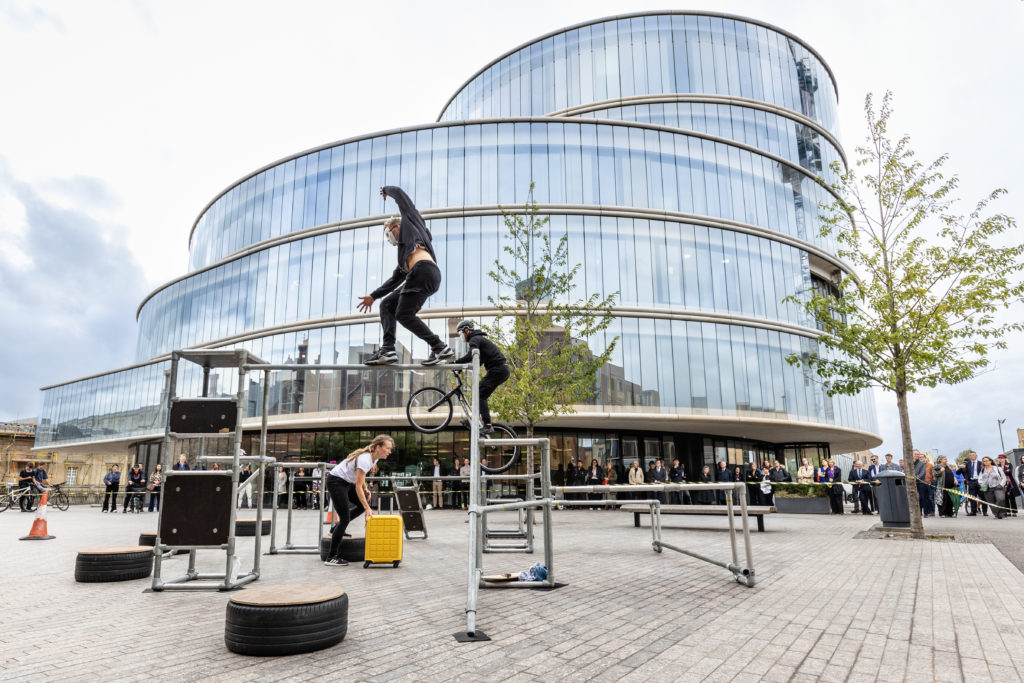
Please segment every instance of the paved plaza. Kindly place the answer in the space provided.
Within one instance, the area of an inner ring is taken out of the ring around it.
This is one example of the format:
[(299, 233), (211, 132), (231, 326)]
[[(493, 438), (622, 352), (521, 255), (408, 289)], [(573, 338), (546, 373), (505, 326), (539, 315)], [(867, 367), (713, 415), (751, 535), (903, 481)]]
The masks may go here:
[[(324, 567), (314, 555), (264, 556), (261, 584), (324, 583), (343, 586), (351, 598), (347, 639), (325, 651), (280, 658), (251, 658), (228, 653), (223, 642), (225, 605), (230, 595), (214, 592), (145, 593), (149, 580), (83, 585), (73, 581), (76, 550), (93, 546), (135, 544), (139, 532), (155, 530), (156, 515), (107, 515), (84, 505), (64, 512), (50, 509), (49, 530), (56, 540), (21, 543), (34, 517), (14, 510), (0, 514), (0, 583), (4, 615), (0, 638), (0, 680), (132, 680), (299, 681), (321, 676), (336, 680), (519, 681), (872, 681), (1017, 681), (1023, 676), (1024, 575), (986, 538), (994, 534), (1021, 546), (1024, 519), (964, 518), (927, 526), (927, 532), (954, 530), (963, 541), (860, 538), (879, 518), (770, 515), (765, 533), (754, 534), (755, 589), (736, 584), (726, 570), (671, 552), (653, 553), (648, 529), (635, 529), (630, 513), (574, 510), (555, 512), (555, 569), (559, 590), (481, 590), (478, 625), (493, 641), (457, 644), (452, 634), (465, 628), (467, 526), (464, 512), (427, 511), (430, 540), (408, 541), (401, 568)], [(728, 560), (725, 518), (665, 518), (664, 540)], [(535, 555), (485, 555), (488, 572), (520, 571), (543, 557)], [(296, 543), (310, 542), (317, 534), (315, 512), (296, 518)], [(202, 551), (200, 570), (223, 571), (223, 553)], [(166, 560), (166, 577), (179, 575), (187, 564), (184, 556)], [(251, 562), (252, 539), (241, 539), (243, 569)]]

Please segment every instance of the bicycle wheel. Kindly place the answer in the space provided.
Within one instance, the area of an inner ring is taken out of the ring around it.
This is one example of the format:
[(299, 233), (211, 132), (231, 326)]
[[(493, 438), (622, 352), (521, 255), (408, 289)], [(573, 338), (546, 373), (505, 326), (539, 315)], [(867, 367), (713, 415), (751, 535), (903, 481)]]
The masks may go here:
[(408, 420), (412, 427), (418, 431), (426, 433), (436, 433), (447, 427), (451, 420), (453, 413), (453, 405), (450, 397), (440, 389), (435, 387), (427, 387), (414, 392), (408, 402), (406, 411)]
[[(483, 471), (489, 474), (498, 474), (508, 471), (518, 462), (520, 455), (520, 446), (484, 446), (481, 455), (487, 458), (487, 462), (493, 466), (481, 466)], [(493, 423), (494, 433), (486, 438), (503, 439), (513, 439), (518, 438), (515, 430), (505, 424)]]
[(4, 494), (0, 499), (0, 512), (6, 511), (12, 504), (12, 498), (10, 494)]
[(70, 506), (69, 495), (62, 491), (59, 491), (54, 494), (53, 503), (60, 511), (67, 511)]

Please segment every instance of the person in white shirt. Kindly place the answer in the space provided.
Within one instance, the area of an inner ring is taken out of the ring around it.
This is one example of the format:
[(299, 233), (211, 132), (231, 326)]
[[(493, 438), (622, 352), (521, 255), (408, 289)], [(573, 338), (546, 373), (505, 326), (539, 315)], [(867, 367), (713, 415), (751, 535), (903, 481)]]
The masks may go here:
[(433, 461), (432, 500), (434, 509), (439, 509), (443, 507), (443, 481), (439, 478), (444, 475), (439, 459), (435, 457)]
[[(324, 563), (329, 566), (341, 566), (349, 564), (346, 560), (340, 557), (340, 546), (351, 517), (365, 513), (367, 521), (373, 516), (369, 501), (370, 495), (366, 482), (367, 473), (374, 467), (377, 460), (387, 458), (395, 445), (392, 437), (382, 434), (375, 437), (368, 445), (354, 451), (330, 471), (327, 478), (327, 489), (338, 519), (332, 534), (332, 540), (328, 560)], [(355, 512), (350, 511), (351, 504), (356, 506)]]

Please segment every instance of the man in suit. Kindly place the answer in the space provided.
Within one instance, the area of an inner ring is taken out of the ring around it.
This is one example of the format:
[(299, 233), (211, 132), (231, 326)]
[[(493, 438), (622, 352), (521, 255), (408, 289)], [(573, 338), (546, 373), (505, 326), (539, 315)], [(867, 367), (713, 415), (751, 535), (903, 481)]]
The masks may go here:
[[(655, 461), (655, 465), (652, 471), (652, 483), (659, 484), (663, 484), (668, 483), (669, 473), (664, 467), (663, 460), (659, 459)], [(664, 492), (657, 492), (656, 496), (660, 503), (664, 504), (666, 499), (665, 498)]]
[[(976, 452), (970, 451), (968, 458), (960, 469), (969, 495), (976, 498), (980, 497), (980, 486), (978, 478), (982, 470), (982, 465), (978, 460), (978, 456)], [(969, 498), (967, 501), (967, 516), (976, 516), (978, 507), (978, 502)], [(984, 516), (988, 516), (988, 506), (982, 502), (981, 507)]]
[[(673, 466), (669, 471), (669, 479), (670, 483), (674, 483), (681, 484), (685, 482), (685, 471), (679, 460), (675, 459), (673, 462)], [(672, 504), (684, 504), (684, 491), (675, 491), (670, 494), (669, 499)]]
[[(724, 460), (718, 462), (718, 468), (716, 471), (716, 481), (720, 483), (727, 483), (733, 481), (732, 473), (728, 468), (726, 463)], [(725, 490), (718, 490), (716, 497), (718, 504), (725, 504), (726, 500), (726, 495)]]
[(764, 477), (763, 473), (757, 466), (756, 462), (751, 462), (747, 470), (745, 476), (749, 501), (750, 505), (761, 505), (761, 483)]
[(877, 455), (871, 455), (871, 463), (868, 467), (868, 479), (872, 482), (869, 488), (870, 494), (870, 501), (871, 505), (870, 512), (877, 515), (878, 510), (878, 506), (876, 494), (876, 488), (878, 485), (874, 483), (880, 470), (879, 460)]
[(863, 463), (859, 460), (854, 462), (853, 468), (849, 474), (848, 479), (849, 483), (853, 486), (855, 513), (859, 510), (866, 515), (872, 514), (870, 508), (870, 492), (869, 475), (868, 470), (863, 468)]
[(824, 474), (825, 479), (825, 483), (831, 484), (829, 489), (830, 497), (830, 502), (833, 514), (844, 514), (843, 500), (845, 493), (842, 483), (842, 478), (841, 469), (835, 465), (834, 459), (829, 459), (827, 467)]

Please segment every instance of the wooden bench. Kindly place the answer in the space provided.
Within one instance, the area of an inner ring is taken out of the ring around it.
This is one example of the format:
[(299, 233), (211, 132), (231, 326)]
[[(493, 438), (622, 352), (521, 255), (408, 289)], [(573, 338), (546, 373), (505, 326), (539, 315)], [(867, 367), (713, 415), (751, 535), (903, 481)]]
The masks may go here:
[[(727, 515), (727, 506), (723, 505), (660, 505), (660, 515), (692, 515), (723, 516)], [(747, 515), (756, 519), (758, 532), (764, 532), (764, 515), (774, 513), (776, 508), (769, 506), (747, 506)], [(634, 527), (640, 527), (640, 514), (651, 514), (651, 509), (649, 505), (637, 505), (621, 505), (620, 510), (634, 513)], [(738, 517), (740, 513), (739, 505), (734, 505), (734, 514)]]

